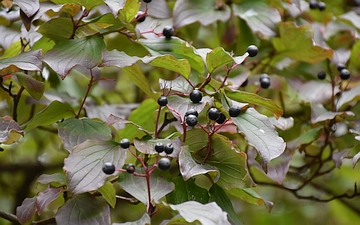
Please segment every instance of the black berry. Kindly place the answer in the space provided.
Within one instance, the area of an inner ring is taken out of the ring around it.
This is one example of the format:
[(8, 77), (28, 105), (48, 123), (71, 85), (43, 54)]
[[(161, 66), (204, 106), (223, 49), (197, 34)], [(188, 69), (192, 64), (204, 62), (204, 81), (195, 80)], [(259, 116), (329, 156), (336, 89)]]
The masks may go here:
[(240, 115), (241, 111), (241, 108), (239, 106), (235, 105), (234, 105), (230, 107), (229, 110), (229, 115), (232, 117), (238, 117), (236, 116)]
[(104, 173), (109, 175), (114, 173), (115, 171), (115, 166), (114, 164), (110, 162), (106, 162), (103, 166), (102, 169)]
[(318, 79), (323, 80), (326, 78), (326, 73), (324, 71), (320, 71), (317, 76), (318, 76)]
[(168, 100), (166, 96), (160, 96), (158, 99), (158, 104), (161, 106), (166, 106), (168, 102)]
[(241, 85), (241, 87), (246, 87), (248, 84), (248, 79), (246, 79)]
[(164, 170), (168, 170), (170, 168), (171, 164), (171, 160), (168, 158), (162, 158), (158, 161), (158, 165), (159, 169)]
[(135, 171), (135, 166), (132, 164), (128, 164), (126, 167), (126, 171), (129, 173), (134, 173)]
[(309, 3), (309, 8), (312, 9), (316, 9), (318, 7), (317, 2), (316, 0), (310, 0)]
[(174, 150), (173, 144), (172, 143), (168, 143), (164, 148), (165, 153), (168, 154), (172, 154)]
[(120, 141), (120, 146), (125, 149), (130, 147), (130, 143), (129, 139), (125, 138)]
[(260, 78), (260, 84), (262, 88), (266, 89), (270, 87), (270, 77), (266, 74), (262, 74)]
[(194, 103), (199, 103), (202, 99), (202, 92), (196, 89), (192, 91), (189, 96), (191, 101)]
[(217, 108), (212, 107), (212, 108), (209, 109), (208, 114), (209, 119), (216, 121), (220, 116), (220, 113)]
[(324, 11), (326, 8), (326, 3), (322, 2), (318, 2), (317, 4), (317, 8), (321, 11)]
[(350, 77), (350, 71), (346, 69), (344, 69), (340, 71), (340, 78), (343, 80), (348, 80)]
[(146, 3), (149, 3), (153, 0), (142, 0)]
[(143, 13), (145, 12), (139, 11), (136, 16), (136, 20), (139, 22), (144, 22), (146, 18), (146, 16), (142, 14), (145, 14)]
[(339, 72), (344, 69), (346, 69), (345, 65), (341, 63), (339, 65), (338, 63), (337, 69)]
[(187, 125), (190, 126), (195, 126), (197, 124), (198, 120), (197, 116), (191, 114), (191, 115), (186, 116), (185, 119)]
[(166, 39), (171, 39), (171, 38), (174, 34), (174, 28), (170, 26), (165, 26), (163, 29), (163, 37), (164, 35)]
[(220, 113), (220, 115), (218, 119), (217, 118), (216, 123), (221, 124), (223, 124), (225, 122), (226, 118), (226, 116), (222, 113)]
[(190, 116), (188, 115), (193, 115), (197, 117), (198, 117), (198, 113), (196, 109), (191, 108), (185, 113), (185, 117)]
[(255, 45), (252, 45), (248, 46), (248, 47), (246, 51), (248, 52), (250, 58), (251, 57), (255, 57), (258, 53), (258, 49)]
[(159, 153), (160, 153), (164, 151), (164, 147), (163, 143), (159, 142), (155, 144), (155, 151)]

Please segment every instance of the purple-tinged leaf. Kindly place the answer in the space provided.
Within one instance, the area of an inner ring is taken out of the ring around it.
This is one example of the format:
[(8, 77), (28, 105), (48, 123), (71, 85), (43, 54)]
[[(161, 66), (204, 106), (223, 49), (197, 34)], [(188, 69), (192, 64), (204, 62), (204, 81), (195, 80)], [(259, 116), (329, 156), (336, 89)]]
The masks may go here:
[(36, 205), (36, 197), (32, 197), (34, 198), (26, 198), (22, 203), (20, 207), (19, 205), (16, 209), (16, 215), (19, 222), (24, 223), (28, 221), (32, 218), (36, 211), (37, 210)]
[(284, 180), (289, 169), (290, 163), (292, 159), (292, 156), (289, 154), (285, 152), (276, 159), (269, 163), (268, 167), (267, 176), (271, 179), (275, 181), (279, 184), (283, 184), (282, 183)]
[(76, 119), (78, 118), (71, 118), (65, 120), (58, 125), (58, 129), (59, 135), (61, 139), (64, 144), (64, 148), (71, 152), (73, 148), (77, 145), (82, 143), (87, 140), (98, 140), (107, 141), (112, 139), (111, 129), (107, 126), (106, 126), (104, 122), (90, 119), (88, 118)]
[(114, 125), (119, 123), (120, 124), (130, 124), (138, 128), (138, 130), (144, 131), (146, 134), (150, 135), (154, 134), (152, 132), (145, 130), (139, 125), (131, 121), (129, 121), (111, 114), (106, 121), (106, 125), (109, 126)]
[(228, 20), (231, 14), (231, 10), (229, 6), (222, 2), (220, 3), (215, 0), (198, 1), (188, 0), (178, 0), (175, 4), (173, 13), (174, 23), (174, 27), (179, 28), (195, 22), (199, 22), (203, 25), (206, 26), (219, 20), (224, 22)]
[[(168, 106), (170, 106), (173, 110), (169, 110), (174, 116), (174, 117), (180, 120), (179, 115), (180, 114), (182, 118), (183, 118), (188, 110), (192, 108), (196, 110), (199, 114), (203, 109), (207, 105), (205, 104), (212, 105), (212, 101), (210, 97), (209, 96), (205, 96), (203, 97), (201, 102), (199, 103), (194, 103), (188, 98), (181, 97), (176, 95), (171, 95), (173, 96), (168, 96)], [(177, 113), (173, 111), (174, 109)]]
[(67, 184), (66, 175), (62, 173), (55, 173), (53, 174), (42, 174), (37, 180), (37, 182), (44, 184), (47, 184), (56, 183), (60, 185), (58, 186), (62, 186)]
[(160, 89), (165, 89), (173, 91), (177, 91), (185, 93), (190, 93), (193, 89), (193, 88), (189, 83), (183, 76), (179, 76), (173, 80), (165, 80), (160, 78), (159, 81)]
[(58, 121), (67, 118), (76, 116), (75, 115), (75, 114), (72, 107), (68, 104), (62, 103), (58, 101), (55, 100), (46, 108), (35, 115), (27, 124), (25, 130), (30, 130), (36, 127), (41, 126), (49, 125), (53, 124)]
[(189, 152), (188, 146), (183, 146), (179, 156), (179, 165), (180, 171), (184, 180), (186, 181), (192, 177), (199, 175), (206, 174), (208, 174), (213, 178), (214, 182), (218, 182), (220, 175), (219, 170), (215, 167), (208, 164), (202, 164), (196, 163), (194, 159), (192, 157), (190, 151)]
[(41, 71), (42, 69), (42, 51), (40, 50), (37, 50), (33, 51), (25, 52), (11, 58), (7, 58), (3, 59), (0, 60), (0, 70), (9, 67), (13, 65), (23, 70), (36, 71)]
[(323, 127), (319, 127), (312, 129), (308, 130), (302, 134), (297, 138), (291, 141), (287, 142), (287, 148), (291, 150), (294, 150), (303, 146), (303, 145), (307, 145), (311, 143), (319, 138), (323, 130)]
[(56, 44), (54, 48), (47, 52), (44, 56), (44, 61), (56, 72), (64, 79), (71, 69), (77, 65), (85, 66), (87, 69), (91, 69), (98, 65), (101, 61), (102, 52), (105, 47), (104, 41), (98, 36), (94, 35), (94, 36), (77, 39), (73, 39), (60, 42)]
[(333, 152), (332, 157), (332, 158), (334, 162), (336, 167), (339, 168), (341, 167), (343, 158), (347, 156), (350, 150), (351, 149), (347, 149), (337, 152)]
[(60, 208), (55, 217), (56, 223), (59, 224), (84, 225), (93, 225), (97, 224), (106, 225), (110, 225), (110, 209), (107, 203), (98, 199), (90, 194), (87, 193), (75, 196), (69, 200)]
[(39, 81), (28, 75), (24, 73), (19, 72), (15, 74), (21, 86), (23, 86), (26, 90), (34, 99), (39, 100), (40, 100), (43, 95), (45, 89), (45, 85), (43, 82)]
[(342, 92), (340, 97), (337, 102), (336, 107), (338, 110), (340, 109), (345, 105), (353, 101), (360, 99), (360, 85), (357, 86), (349, 90)]
[[(170, 143), (173, 145), (174, 149), (173, 153), (167, 156), (169, 156), (173, 158), (178, 158), (180, 153), (181, 147), (183, 144), (179, 137), (177, 137), (173, 139), (160, 139), (142, 140), (134, 139), (134, 145), (136, 149), (140, 152), (144, 154), (152, 154), (150, 155), (158, 154), (155, 150), (155, 145), (160, 142), (166, 145)], [(161, 152), (163, 153), (160, 153), (161, 156), (166, 156), (165, 152)]]
[(342, 18), (351, 22), (356, 28), (360, 29), (360, 16), (354, 11), (350, 11), (340, 16), (340, 18)]
[(74, 194), (78, 194), (90, 191), (96, 190), (104, 185), (108, 176), (102, 171), (102, 167), (105, 162), (112, 162), (115, 166), (115, 168), (122, 168), (126, 157), (127, 149), (122, 149), (118, 143), (110, 141), (88, 140), (81, 144), (77, 145), (65, 160), (63, 169), (66, 170), (69, 183), (68, 186), (69, 190)]
[[(148, 204), (148, 190), (145, 177), (134, 176), (133, 174), (125, 173), (120, 173), (119, 178), (119, 184), (121, 188), (146, 205)], [(164, 173), (159, 172), (159, 169), (156, 169), (150, 176), (150, 186), (151, 200), (157, 202), (163, 197), (174, 190), (175, 188), (174, 184), (167, 180)]]
[(112, 183), (108, 181), (101, 187), (98, 190), (111, 207), (114, 208), (116, 203), (116, 191)]
[(0, 119), (0, 143), (7, 144), (11, 144), (17, 141), (21, 137), (19, 136), (23, 136), (24, 132), (23, 131), (17, 122), (12, 119), (11, 117), (6, 116), (1, 118)]
[(45, 208), (52, 202), (57, 199), (60, 194), (64, 191), (64, 189), (60, 187), (61, 188), (50, 188), (50, 186), (48, 186), (45, 190), (39, 193), (36, 199), (36, 205), (38, 212), (39, 216)]
[(115, 18), (116, 16), (117, 18), (120, 9), (123, 9), (125, 5), (126, 1), (127, 0), (104, 0), (104, 1), (108, 7), (109, 7), (111, 11)]
[(255, 147), (263, 159), (264, 165), (268, 164), (271, 160), (277, 157), (283, 153), (285, 149), (286, 145), (283, 139), (279, 137), (277, 132), (267, 117), (259, 113), (253, 108), (248, 108), (244, 113), (240, 114), (240, 116), (232, 118), (232, 120), (237, 127), (239, 128), (239, 132), (243, 133), (251, 146)]
[(271, 202), (264, 199), (252, 189), (250, 188), (245, 188), (243, 189), (232, 189), (228, 191), (230, 194), (251, 204), (256, 205), (263, 205), (267, 208), (269, 212), (272, 210), (274, 204)]
[(213, 202), (206, 204), (202, 204), (198, 202), (194, 201), (188, 201), (181, 204), (175, 205), (170, 204), (171, 209), (178, 211), (181, 216), (188, 222), (191, 222), (198, 221), (202, 224), (211, 225), (230, 225), (230, 224), (227, 218), (227, 213), (223, 211), (222, 210), (215, 202)]
[(104, 1), (94, 0), (52, 0), (53, 3), (60, 4), (78, 4), (85, 7), (88, 11), (94, 7), (99, 5), (104, 3), (102, 2)]
[(360, 152), (359, 152), (355, 155), (354, 156), (352, 161), (353, 163), (353, 167), (354, 169), (356, 165), (360, 158)]
[(151, 4), (141, 4), (140, 10), (144, 12), (146, 11), (146, 6), (148, 9), (148, 15), (152, 17), (162, 19), (171, 18), (172, 16), (172, 12), (169, 8), (168, 4), (167, 4), (166, 0), (155, 0), (157, 1), (152, 1)]
[(342, 112), (335, 112), (327, 111), (323, 105), (321, 104), (320, 104), (315, 103), (311, 104), (311, 121), (313, 124), (324, 121), (333, 119), (337, 116), (343, 115), (344, 116), (352, 116), (356, 115), (354, 113), (350, 111)]
[(291, 128), (292, 126), (293, 128), (294, 123), (294, 119), (291, 117), (288, 118), (280, 117), (277, 119), (274, 117), (269, 117), (270, 122), (276, 127), (282, 130), (286, 130)]
[(144, 213), (142, 217), (138, 220), (130, 222), (120, 223), (114, 223), (111, 225), (150, 225), (151, 223), (151, 219), (148, 213)]
[(19, 41), (21, 33), (5, 26), (0, 26), (0, 31), (2, 38), (0, 38), (0, 44), (4, 49), (8, 49), (13, 43)]
[(123, 52), (115, 50), (109, 51), (104, 49), (103, 53), (103, 57), (102, 62), (99, 66), (115, 66), (121, 68), (131, 66), (137, 62), (141, 61), (146, 64), (148, 64), (173, 71), (178, 73), (182, 75), (187, 78), (189, 77), (191, 69), (190, 65), (188, 60), (182, 59), (178, 59), (171, 55), (147, 56), (142, 58), (135, 56), (130, 56)]
[(20, 8), (26, 15), (28, 17), (30, 17), (34, 15), (39, 9), (40, 5), (38, 0), (14, 0), (14, 4), (17, 4)]
[(247, 22), (248, 26), (251, 28), (254, 33), (260, 33), (266, 36), (272, 37), (276, 35), (276, 24), (281, 21), (281, 17), (279, 13), (275, 8), (271, 8), (265, 4), (257, 2), (251, 2), (249, 1), (243, 4), (233, 4), (232, 7), (234, 11), (234, 15), (238, 16)]

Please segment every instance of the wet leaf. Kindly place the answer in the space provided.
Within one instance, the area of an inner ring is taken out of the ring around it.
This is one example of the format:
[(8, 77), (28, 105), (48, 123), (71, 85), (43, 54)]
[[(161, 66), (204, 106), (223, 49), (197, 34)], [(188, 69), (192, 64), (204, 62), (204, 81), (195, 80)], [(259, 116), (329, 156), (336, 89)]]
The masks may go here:
[(45, 85), (43, 82), (39, 81), (24, 73), (20, 73), (20, 72), (15, 74), (21, 86), (23, 86), (26, 90), (34, 99), (39, 100), (40, 100), (43, 95), (45, 89)]
[(203, 25), (206, 26), (218, 20), (223, 22), (227, 21), (230, 17), (231, 11), (229, 6), (222, 3), (218, 6), (218, 10), (216, 4), (220, 4), (215, 0), (196, 0), (198, 1), (190, 0), (178, 0), (175, 4), (173, 13), (174, 23), (174, 27), (179, 28), (195, 22), (199, 22)]
[(77, 145), (82, 143), (87, 140), (99, 140), (106, 141), (111, 140), (112, 136), (110, 128), (106, 126), (104, 122), (86, 118), (79, 119), (75, 118), (71, 118), (65, 120), (58, 125), (58, 129), (59, 135), (64, 145), (64, 148), (71, 152), (73, 148)]
[(63, 188), (50, 188), (50, 186), (48, 186), (45, 190), (39, 193), (36, 199), (36, 203), (39, 216), (47, 206), (52, 202), (58, 198), (60, 194), (64, 191)]
[(253, 108), (248, 108), (246, 111), (236, 118), (232, 118), (232, 120), (239, 130), (239, 132), (243, 133), (251, 146), (255, 147), (261, 156), (265, 165), (269, 163), (273, 159), (277, 157), (282, 154), (285, 149), (286, 144), (282, 138), (278, 136), (278, 134), (268, 118), (265, 116), (259, 113)]
[(28, 221), (32, 218), (36, 211), (37, 210), (36, 205), (36, 196), (32, 198), (25, 198), (21, 205), (16, 208), (16, 215), (19, 222), (24, 223)]
[(111, 207), (114, 208), (116, 203), (116, 191), (112, 183), (108, 181), (101, 187), (98, 190)]
[(170, 207), (174, 210), (178, 211), (181, 216), (188, 222), (193, 222), (197, 220), (198, 221), (202, 224), (211, 225), (220, 225), (218, 224), (226, 225), (230, 225), (230, 224), (227, 218), (227, 213), (223, 211), (222, 210), (217, 204), (213, 202), (206, 204), (202, 204), (198, 202), (194, 201), (188, 201), (181, 204), (175, 205), (170, 204)]
[(42, 69), (42, 51), (40, 50), (34, 50), (36, 51), (31, 51), (22, 53), (16, 56), (9, 58), (1, 59), (0, 62), (0, 70), (9, 67), (13, 65), (23, 70), (36, 71), (41, 71)]
[(101, 61), (101, 55), (102, 51), (105, 47), (104, 41), (98, 36), (92, 36), (79, 39), (74, 39), (58, 42), (53, 49), (52, 49), (45, 54), (43, 61), (47, 63), (52, 69), (60, 75), (63, 80), (71, 69), (77, 65), (85, 66), (87, 69), (91, 69), (98, 65)]
[(110, 225), (110, 208), (106, 202), (102, 201), (88, 193), (75, 196), (67, 201), (65, 203), (59, 210), (56, 215), (55, 218), (57, 224), (87, 225), (99, 224), (106, 225)]
[(112, 162), (115, 166), (115, 168), (122, 168), (126, 157), (127, 149), (122, 149), (118, 143), (110, 141), (88, 140), (81, 144), (77, 145), (65, 160), (63, 169), (66, 170), (69, 183), (67, 188), (74, 194), (78, 194), (90, 191), (96, 190), (104, 185), (108, 176), (102, 171), (102, 167), (105, 162)]
[(11, 144), (18, 141), (20, 137), (24, 135), (24, 133), (19, 124), (10, 117), (6, 117), (8, 116), (0, 118), (0, 143), (7, 144)]
[(196, 185), (193, 179), (189, 179), (185, 182), (182, 176), (177, 176), (177, 177), (173, 179), (176, 188), (174, 191), (167, 195), (167, 202), (173, 204), (179, 204), (188, 201), (196, 201), (205, 204), (209, 202), (209, 197), (208, 192), (207, 190)]
[[(119, 183), (120, 187), (137, 199), (146, 205), (148, 204), (148, 190), (145, 177), (134, 176), (133, 174), (125, 173), (121, 173), (119, 177)], [(156, 169), (150, 176), (150, 189), (151, 197), (153, 201), (157, 202), (163, 197), (174, 190), (175, 188), (174, 184), (166, 179), (165, 174), (160, 172)]]
[(218, 206), (220, 206), (221, 209), (228, 213), (227, 216), (230, 223), (233, 224), (241, 225), (243, 224), (241, 220), (238, 217), (235, 211), (231, 202), (231, 201), (226, 193), (221, 187), (216, 184), (214, 184), (210, 189), (209, 191), (210, 195), (210, 201), (212, 201), (216, 202)]

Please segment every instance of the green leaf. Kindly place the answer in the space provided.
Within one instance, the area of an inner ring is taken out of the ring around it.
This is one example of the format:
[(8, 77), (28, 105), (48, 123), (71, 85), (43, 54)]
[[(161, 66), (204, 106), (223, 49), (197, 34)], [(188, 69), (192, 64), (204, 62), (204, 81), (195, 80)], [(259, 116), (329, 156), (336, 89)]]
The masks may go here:
[(101, 187), (98, 190), (104, 198), (109, 204), (112, 208), (114, 208), (116, 203), (116, 191), (112, 183), (108, 181)]
[(249, 144), (255, 148), (259, 153), (263, 159), (263, 166), (268, 164), (271, 160), (277, 157), (283, 153), (285, 149), (286, 145), (283, 139), (279, 137), (277, 132), (267, 117), (259, 113), (253, 108), (248, 108), (245, 112), (241, 113), (239, 117), (232, 117), (232, 120), (238, 128), (240, 132), (244, 134)]
[(316, 128), (307, 130), (307, 131), (302, 134), (297, 138), (287, 143), (287, 148), (290, 148), (288, 149), (293, 150), (297, 148), (300, 148), (301, 146), (311, 144), (311, 143), (319, 138), (323, 130), (323, 126), (322, 128), (321, 126)]
[(227, 215), (230, 223), (233, 224), (241, 225), (243, 224), (241, 220), (238, 217), (229, 198), (226, 193), (221, 187), (216, 184), (214, 184), (210, 189), (209, 191), (210, 195), (210, 201), (212, 201), (216, 202), (219, 207), (223, 210), (229, 214)]
[(200, 164), (196, 163), (194, 159), (192, 157), (190, 152), (188, 148), (188, 146), (184, 146), (181, 151), (179, 157), (179, 165), (180, 171), (184, 180), (186, 181), (190, 179), (192, 177), (203, 174), (208, 174), (212, 177), (213, 177), (214, 182), (217, 182), (220, 176), (219, 171), (216, 167), (211, 166), (207, 164)]
[(110, 225), (110, 209), (107, 203), (92, 195), (88, 193), (85, 193), (72, 198), (65, 202), (65, 203), (58, 211), (55, 216), (56, 224), (61, 224), (84, 225), (91, 225), (95, 224)]
[(136, 86), (137, 86), (146, 94), (154, 100), (158, 98), (158, 95), (156, 94), (152, 91), (148, 81), (142, 71), (138, 65), (134, 64), (134, 65), (127, 67), (123, 68), (122, 70), (126, 73)]
[(150, 225), (151, 223), (151, 219), (148, 213), (144, 213), (142, 217), (138, 220), (132, 222), (118, 223), (113, 223), (113, 225)]
[(206, 63), (208, 68), (208, 70), (210, 73), (214, 72), (215, 69), (223, 65), (224, 65), (235, 62), (237, 64), (241, 64), (245, 59), (248, 55), (248, 53), (241, 57), (236, 57), (234, 58), (227, 52), (221, 47), (220, 47), (213, 49), (211, 52), (207, 53), (206, 59)]
[(52, 174), (44, 174), (40, 175), (40, 176), (37, 180), (37, 182), (44, 184), (50, 184), (55, 185), (52, 183), (56, 183), (59, 186), (63, 186), (67, 184), (66, 175), (63, 173), (56, 173)]
[(51, 102), (49, 106), (48, 106), (43, 110), (36, 114), (25, 126), (25, 130), (30, 130), (36, 127), (41, 126), (49, 125), (53, 124), (58, 121), (67, 118), (73, 117), (76, 115), (75, 114), (72, 107), (68, 104), (62, 103), (56, 100), (52, 102)]
[(302, 61), (310, 63), (315, 64), (326, 59), (333, 57), (333, 50), (329, 49), (325, 49), (319, 46), (314, 45), (313, 40), (314, 36), (312, 28), (310, 24), (303, 25), (298, 27), (294, 22), (282, 22), (279, 26), (280, 37), (273, 38), (273, 44), (276, 50), (281, 54), (296, 60)]
[(16, 76), (21, 86), (23, 86), (26, 90), (34, 99), (39, 100), (40, 100), (43, 95), (45, 89), (45, 85), (44, 83), (39, 81), (24, 73), (16, 73)]
[(86, 67), (87, 69), (91, 69), (96, 66), (101, 62), (101, 53), (105, 46), (104, 41), (98, 36), (92, 36), (84, 38), (68, 40), (57, 43), (53, 49), (47, 52), (44, 56), (44, 61), (56, 72), (57, 72), (63, 80), (66, 76), (74, 66), (79, 65)]
[(279, 106), (272, 100), (270, 99), (264, 98), (256, 94), (250, 92), (238, 91), (234, 91), (236, 92), (232, 92), (226, 93), (227, 96), (233, 100), (240, 102), (246, 102), (244, 103), (254, 104), (265, 108), (271, 112), (278, 118), (283, 115), (283, 109)]
[(132, 121), (137, 124), (138, 126), (135, 126), (131, 124), (127, 124), (123, 130), (122, 128), (119, 132), (119, 136), (129, 138), (127, 139), (132, 140), (136, 137), (141, 137), (144, 135), (144, 131), (139, 130), (138, 125), (139, 126), (143, 129), (149, 130), (152, 131), (154, 130), (155, 118), (152, 116), (156, 109), (158, 109), (158, 104), (152, 99), (148, 99), (144, 101), (143, 101), (139, 107), (133, 111), (131, 113), (128, 119), (130, 121)]
[(167, 69), (178, 73), (187, 78), (189, 77), (191, 71), (191, 67), (189, 63), (186, 59), (176, 59), (174, 56), (170, 55), (153, 56), (153, 57), (146, 56), (142, 58), (134, 56), (130, 56), (123, 52), (120, 52), (116, 50), (109, 51), (105, 50), (103, 53), (103, 60), (100, 66), (115, 66), (121, 68), (131, 66), (137, 62), (142, 61), (143, 63), (152, 65), (158, 67)]
[(251, 204), (258, 205), (264, 205), (269, 211), (270, 212), (273, 206), (273, 203), (264, 199), (252, 189), (250, 188), (246, 188), (242, 189), (232, 189), (228, 191), (230, 194)]
[(230, 224), (227, 218), (227, 213), (223, 211), (222, 210), (217, 204), (213, 202), (206, 204), (202, 204), (198, 202), (194, 201), (188, 201), (177, 205), (173, 205), (171, 203), (169, 206), (174, 210), (178, 211), (180, 215), (181, 216), (188, 222), (193, 222), (197, 220), (202, 224), (211, 225), (230, 225)]
[(34, 50), (36, 51), (31, 51), (22, 53), (16, 56), (9, 58), (5, 58), (0, 60), (0, 70), (9, 67), (13, 65), (23, 70), (37, 71), (41, 71), (42, 69), (42, 51), (40, 50)]
[(48, 21), (41, 25), (37, 31), (38, 32), (51, 39), (55, 41), (59, 41), (68, 40), (71, 36), (73, 32), (73, 24), (70, 18), (60, 17), (58, 18), (54, 18)]
[(350, 62), (350, 66), (355, 67), (359, 72), (360, 70), (360, 64), (358, 63), (360, 52), (360, 40), (358, 40), (352, 47), (351, 51)]
[(115, 168), (122, 168), (125, 162), (127, 151), (127, 149), (122, 149), (118, 143), (110, 141), (88, 140), (78, 145), (77, 145), (65, 160), (63, 169), (65, 170), (68, 178), (68, 189), (74, 194), (83, 193), (96, 190), (104, 185), (108, 176), (102, 171), (102, 167), (105, 162), (112, 162), (115, 166)]
[(65, 120), (58, 125), (58, 132), (61, 139), (64, 145), (64, 148), (71, 152), (73, 148), (77, 145), (82, 143), (87, 140), (91, 139), (92, 140), (102, 140), (104, 141), (111, 140), (112, 137), (111, 130), (108, 126), (106, 126), (104, 122), (86, 118), (79, 119), (75, 118), (71, 118)]
[(324, 121), (333, 119), (337, 116), (352, 116), (356, 115), (352, 112), (350, 111), (337, 112), (327, 111), (323, 105), (319, 103), (311, 103), (311, 121), (313, 124)]
[(185, 182), (182, 176), (177, 176), (177, 177), (173, 179), (176, 188), (174, 191), (167, 195), (167, 202), (173, 204), (179, 204), (188, 201), (196, 201), (201, 203), (204, 204), (208, 203), (209, 199), (208, 191), (205, 189), (197, 186), (194, 181), (193, 179), (189, 179)]
[(192, 67), (200, 73), (203, 74), (205, 71), (205, 66), (204, 62), (201, 57), (196, 51), (196, 49), (186, 42), (178, 38), (173, 37), (169, 40), (163, 37), (152, 39), (143, 39), (139, 40), (149, 52), (153, 56), (165, 55), (169, 54), (173, 55), (176, 59), (187, 59)]
[[(133, 174), (125, 173), (121, 173), (119, 177), (119, 184), (121, 188), (146, 205), (148, 204), (148, 190), (145, 177), (135, 176)], [(159, 172), (159, 169), (157, 169), (151, 173), (150, 178), (150, 186), (151, 200), (157, 202), (163, 197), (175, 189), (174, 183), (168, 181), (166, 177), (164, 172)]]
[(94, 0), (52, 0), (53, 3), (60, 4), (78, 4), (85, 7), (88, 11), (97, 6), (104, 3), (102, 2), (104, 1)]
[(139, 10), (140, 6), (140, 2), (137, 0), (126, 0), (126, 2), (123, 8), (121, 9), (120, 10), (119, 18), (120, 20), (126, 22), (124, 23), (129, 23), (133, 21)]
[(231, 10), (229, 6), (222, 2), (215, 0), (178, 0), (175, 4), (173, 14), (174, 23), (174, 27), (179, 28), (195, 22), (199, 22), (203, 25), (206, 26), (218, 20), (224, 22), (229, 19), (231, 14)]

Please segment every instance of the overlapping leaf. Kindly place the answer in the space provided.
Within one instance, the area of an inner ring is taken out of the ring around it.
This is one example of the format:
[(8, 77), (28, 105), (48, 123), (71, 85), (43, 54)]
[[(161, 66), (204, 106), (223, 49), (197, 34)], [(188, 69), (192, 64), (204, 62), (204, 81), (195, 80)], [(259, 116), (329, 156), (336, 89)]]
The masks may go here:
[(246, 53), (242, 56), (234, 57), (232, 56), (221, 47), (219, 47), (210, 51), (206, 56), (206, 62), (208, 70), (211, 73), (217, 68), (223, 65), (225, 65), (231, 63), (241, 64), (246, 58), (248, 55), (248, 53)]
[(73, 148), (77, 145), (82, 143), (87, 140), (100, 140), (107, 141), (111, 139), (112, 137), (110, 128), (106, 126), (104, 122), (90, 119), (86, 118), (79, 119), (75, 118), (72, 118), (65, 120), (58, 125), (58, 129), (59, 135), (61, 139), (64, 144), (64, 148), (71, 152)]
[(100, 200), (89, 193), (78, 195), (70, 199), (60, 208), (55, 217), (56, 223), (59, 224), (85, 225), (93, 225), (95, 224), (110, 225), (110, 208), (106, 202)]
[(322, 104), (318, 104), (314, 103), (312, 104), (311, 105), (311, 121), (313, 124), (324, 121), (333, 119), (337, 116), (341, 115), (346, 116), (354, 116), (354, 113), (350, 111), (342, 112), (335, 112), (327, 111)]
[(168, 104), (171, 108), (175, 110), (177, 112), (175, 112), (171, 110), (171, 112), (174, 116), (175, 117), (180, 120), (179, 114), (183, 117), (189, 109), (193, 108), (194, 109), (199, 113), (203, 110), (206, 105), (206, 104), (210, 104), (212, 101), (209, 96), (205, 96), (203, 97), (201, 102), (199, 103), (193, 103), (189, 98), (185, 98), (175, 95), (171, 96), (168, 96)]
[(108, 181), (103, 186), (98, 189), (99, 192), (109, 204), (112, 208), (114, 208), (116, 203), (116, 191), (112, 183)]
[[(173, 139), (157, 139), (145, 140), (141, 140), (135, 139), (134, 141), (134, 145), (136, 149), (140, 152), (144, 154), (150, 154), (154, 155), (155, 154), (159, 154), (155, 150), (155, 146), (157, 143), (161, 143), (164, 145), (170, 144), (171, 143), (174, 149), (173, 153), (169, 154), (166, 154), (167, 155), (173, 158), (178, 158), (181, 148), (182, 144), (183, 144), (179, 137), (177, 137)], [(159, 153), (161, 154), (159, 155), (165, 156), (165, 154), (165, 153)]]
[(30, 220), (35, 213), (37, 209), (36, 206), (36, 195), (35, 197), (29, 198), (24, 199), (24, 200), (21, 205), (16, 208), (16, 215), (19, 222), (24, 223)]
[(77, 194), (86, 192), (96, 190), (105, 184), (107, 176), (102, 170), (102, 167), (105, 162), (112, 162), (116, 168), (121, 168), (124, 164), (127, 151), (126, 149), (122, 149), (118, 143), (109, 141), (91, 140), (87, 140), (81, 144), (77, 145), (70, 154), (68, 158), (65, 159), (64, 166), (64, 170), (66, 170), (69, 183), (68, 188), (73, 194)]
[(0, 62), (0, 70), (9, 67), (13, 65), (23, 70), (37, 71), (41, 71), (42, 69), (42, 51), (40, 50), (34, 50), (36, 51), (31, 51), (22, 53), (16, 56), (9, 58), (1, 59)]
[(175, 185), (176, 189), (174, 191), (167, 195), (167, 203), (175, 204), (179, 204), (188, 201), (196, 201), (204, 204), (208, 203), (209, 199), (208, 191), (207, 190), (196, 185), (193, 179), (189, 179), (185, 182), (182, 176), (177, 176), (173, 181)]
[(132, 222), (120, 223), (113, 223), (113, 225), (150, 225), (151, 223), (151, 219), (148, 213), (144, 213), (142, 217), (138, 220)]
[(60, 194), (64, 191), (63, 188), (51, 188), (49, 185), (45, 190), (39, 193), (36, 199), (37, 210), (40, 215), (46, 207), (52, 202), (58, 198)]
[(83, 6), (88, 10), (92, 9), (92, 8), (101, 4), (103, 4), (103, 1), (95, 0), (53, 0), (51, 1), (57, 4), (77, 4)]
[(22, 11), (26, 14), (27, 17), (30, 17), (34, 15), (39, 9), (39, 7), (40, 5), (38, 0), (14, 0), (14, 3), (18, 5)]
[(15, 121), (10, 117), (2, 117), (4, 118), (0, 118), (0, 143), (6, 144), (10, 144), (16, 142), (24, 132), (23, 131), (17, 122)]
[(264, 205), (269, 211), (270, 212), (273, 206), (273, 203), (264, 199), (252, 189), (250, 188), (246, 188), (242, 189), (235, 189), (229, 190), (229, 193), (234, 196), (247, 202), (251, 204), (258, 205)]
[(39, 81), (28, 75), (24, 73), (17, 73), (16, 75), (21, 86), (23, 86), (32, 97), (37, 100), (40, 100), (43, 95), (45, 89), (45, 85), (43, 82)]

